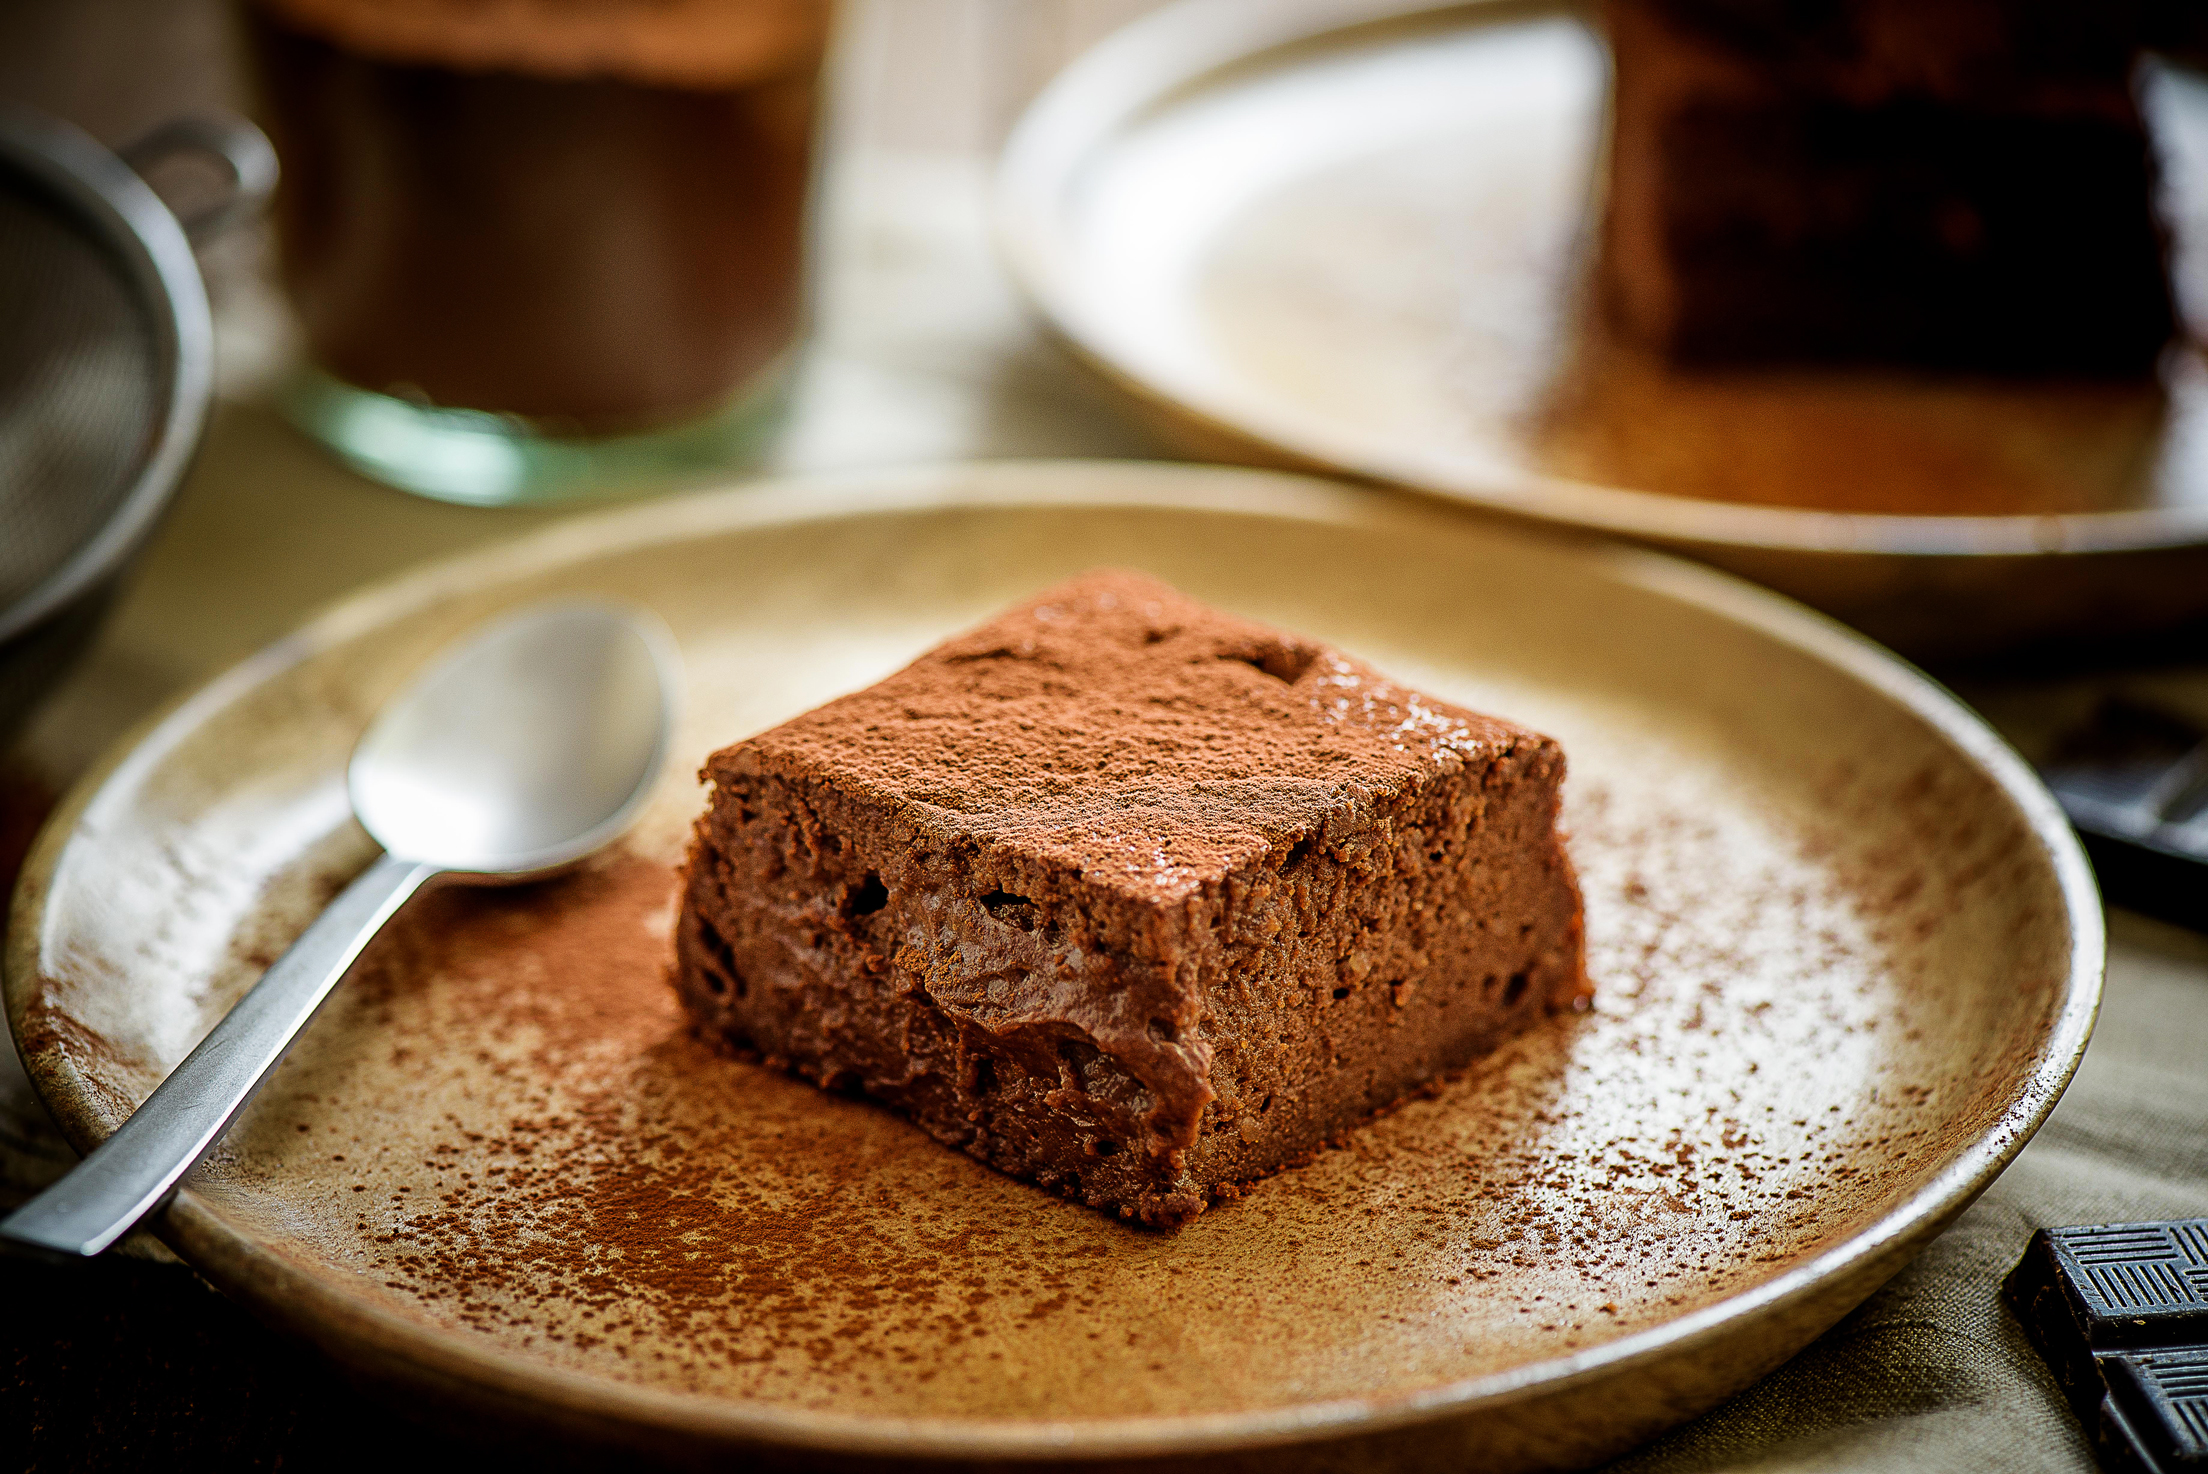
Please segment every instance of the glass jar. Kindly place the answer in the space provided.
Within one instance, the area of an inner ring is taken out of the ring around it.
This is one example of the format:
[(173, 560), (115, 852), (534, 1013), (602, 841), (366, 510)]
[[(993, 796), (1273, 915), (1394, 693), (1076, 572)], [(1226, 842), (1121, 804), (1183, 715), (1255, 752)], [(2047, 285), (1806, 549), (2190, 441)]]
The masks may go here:
[(755, 453), (777, 417), (806, 318), (806, 227), (830, 0), (248, 0), (247, 27), (269, 127), (284, 166), (276, 219), (283, 276), (312, 361), (285, 393), (293, 421), (367, 475), (443, 499), (496, 505), (613, 492), (741, 463)]

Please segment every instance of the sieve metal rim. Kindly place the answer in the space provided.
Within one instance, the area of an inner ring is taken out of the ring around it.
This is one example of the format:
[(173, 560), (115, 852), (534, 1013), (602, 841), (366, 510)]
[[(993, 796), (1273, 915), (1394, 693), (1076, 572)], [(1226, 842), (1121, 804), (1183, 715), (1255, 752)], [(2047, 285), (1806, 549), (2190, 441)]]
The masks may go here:
[(96, 533), (19, 599), (0, 611), (0, 645), (26, 633), (93, 591), (119, 570), (151, 531), (195, 454), (208, 415), (212, 392), (212, 323), (205, 287), (185, 231), (151, 188), (118, 156), (72, 125), (10, 105), (0, 105), (0, 163), (22, 170), (54, 195), (116, 253), (131, 285), (138, 292), (153, 334), (161, 410), (152, 429), (152, 443), (123, 498)]

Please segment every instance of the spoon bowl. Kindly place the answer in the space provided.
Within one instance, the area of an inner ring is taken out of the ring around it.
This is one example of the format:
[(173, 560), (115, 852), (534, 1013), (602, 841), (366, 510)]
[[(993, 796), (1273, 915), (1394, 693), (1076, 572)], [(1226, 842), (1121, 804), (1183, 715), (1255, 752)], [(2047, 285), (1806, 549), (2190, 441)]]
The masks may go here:
[(442, 870), (498, 883), (538, 877), (593, 853), (626, 828), (647, 795), (672, 735), (676, 656), (665, 632), (611, 606), (577, 602), (540, 606), (500, 622), (428, 667), (375, 720), (353, 753), (347, 778), (354, 812), (368, 832), (392, 855), (434, 864)]
[(386, 705), (355, 749), (347, 779), (356, 816), (386, 851), (339, 895), (119, 1129), (67, 1175), (0, 1223), (0, 1243), (37, 1253), (83, 1257), (100, 1253), (167, 1201), (181, 1179), (217, 1142), (376, 933), (419, 890), (436, 882), (511, 883), (542, 877), (585, 858), (625, 831), (647, 799), (671, 740), (680, 667), (671, 637), (649, 616), (591, 602), (543, 604), (508, 617), (433, 663)]

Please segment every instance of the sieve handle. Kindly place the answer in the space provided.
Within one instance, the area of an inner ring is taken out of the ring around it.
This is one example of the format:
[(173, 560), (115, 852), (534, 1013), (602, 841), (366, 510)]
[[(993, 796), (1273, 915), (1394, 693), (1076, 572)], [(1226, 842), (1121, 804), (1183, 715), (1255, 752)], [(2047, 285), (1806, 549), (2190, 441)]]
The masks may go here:
[(196, 244), (215, 236), (241, 220), (260, 214), (272, 196), (280, 173), (276, 153), (264, 134), (250, 122), (227, 115), (187, 116), (165, 123), (118, 150), (118, 156), (143, 177), (169, 158), (194, 154), (220, 161), (233, 180), (226, 196), (179, 220), (188, 238)]

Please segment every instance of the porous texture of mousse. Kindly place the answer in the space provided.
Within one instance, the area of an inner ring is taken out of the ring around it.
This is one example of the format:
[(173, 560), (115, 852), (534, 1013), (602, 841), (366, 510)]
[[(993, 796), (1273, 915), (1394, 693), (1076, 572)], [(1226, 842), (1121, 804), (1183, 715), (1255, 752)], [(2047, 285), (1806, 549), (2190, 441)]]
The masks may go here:
[(937, 1137), (1010, 1174), (1153, 1226), (1176, 1226), (1241, 1185), (1291, 1165), (1535, 1019), (1586, 1001), (1580, 897), (1555, 823), (1565, 758), (1552, 739), (1415, 693), (1331, 648), (1205, 608), (1147, 576), (1114, 571), (1086, 574), (938, 647), (888, 679), (711, 756), (712, 797), (693, 838), (677, 935), (677, 987), (706, 1035), (826, 1086), (890, 1103)]

